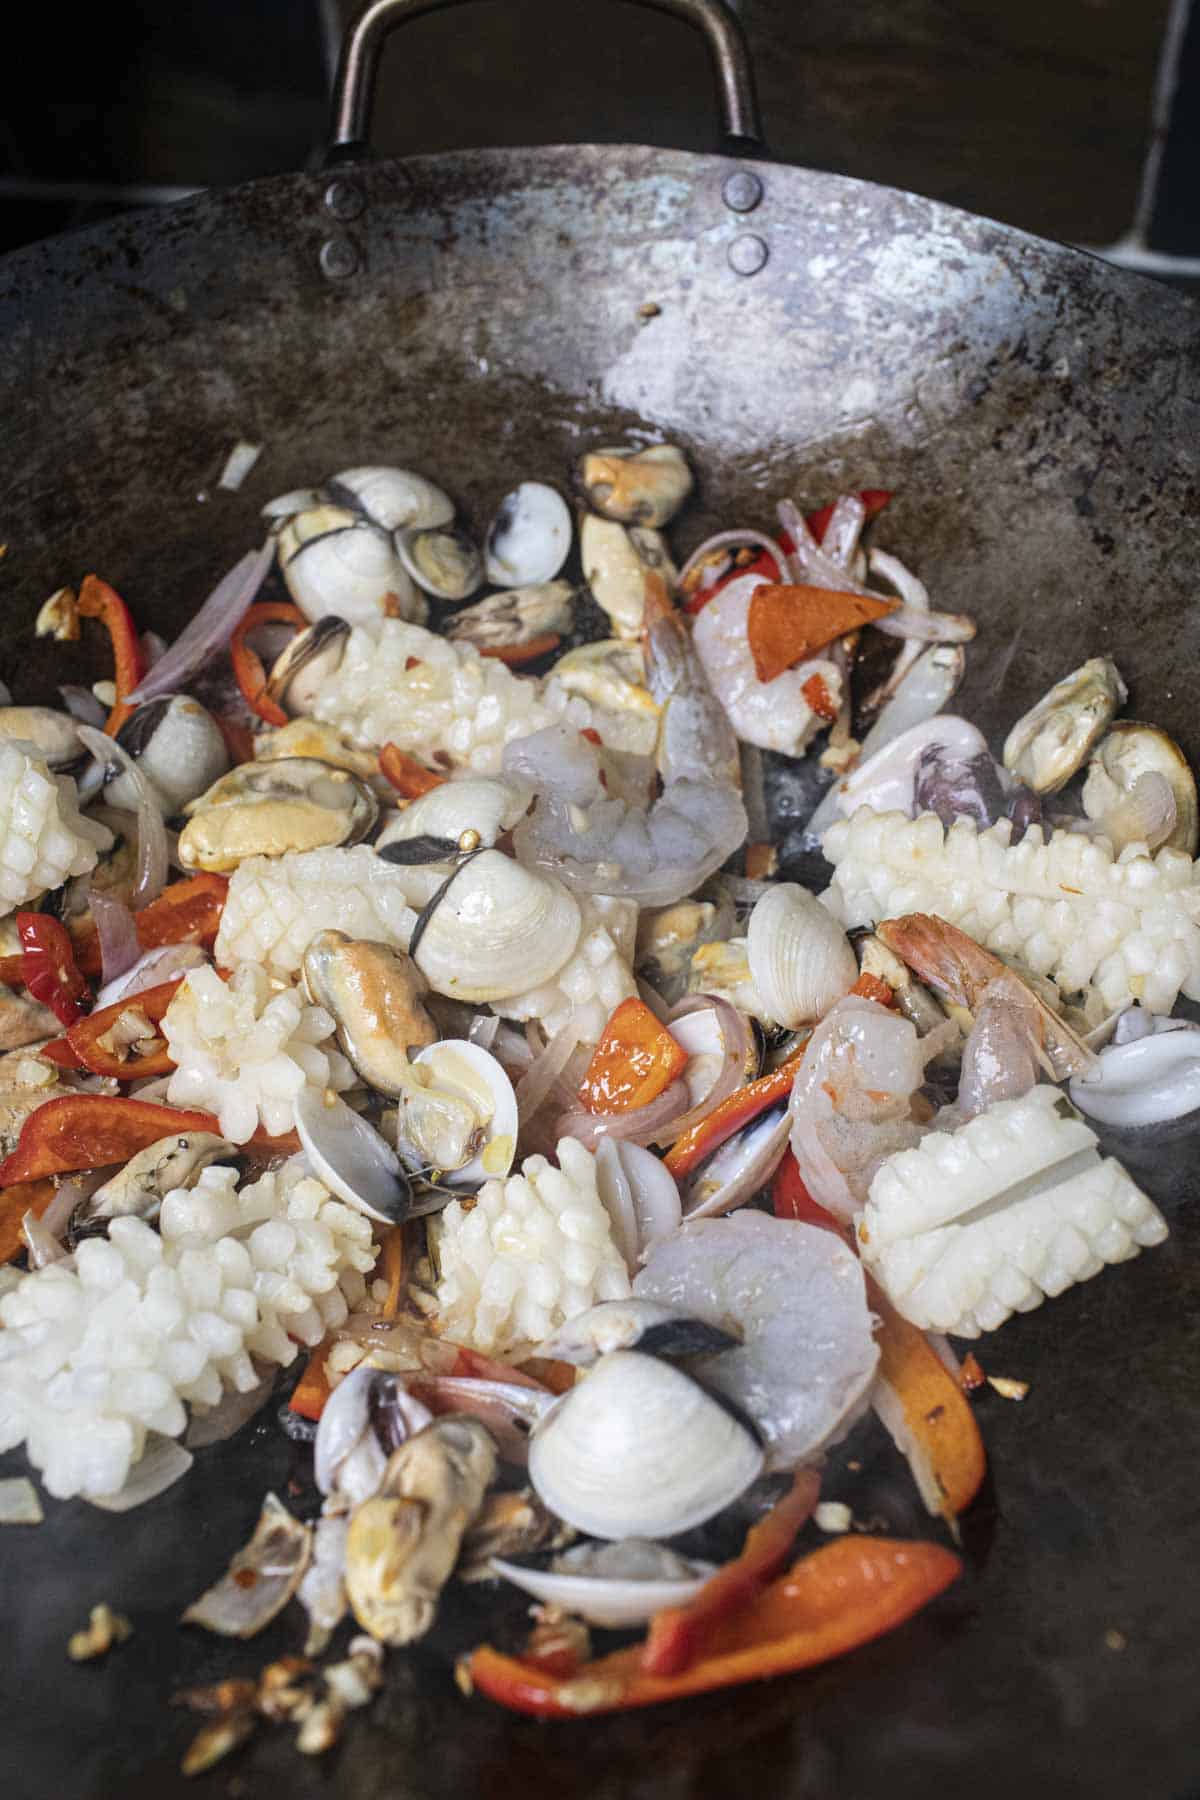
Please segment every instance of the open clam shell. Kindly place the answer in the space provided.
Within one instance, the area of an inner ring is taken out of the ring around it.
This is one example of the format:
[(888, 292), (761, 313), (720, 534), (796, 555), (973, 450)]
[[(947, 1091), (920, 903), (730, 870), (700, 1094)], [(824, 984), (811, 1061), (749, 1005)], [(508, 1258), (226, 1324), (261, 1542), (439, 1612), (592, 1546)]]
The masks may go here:
[(1109, 657), (1093, 657), (1061, 680), (1011, 728), (1004, 746), (1003, 765), (1036, 794), (1057, 793), (1082, 765), (1128, 695), (1126, 685), (1113, 661)]
[(430, 1096), (443, 1095), (457, 1101), (475, 1120), (470, 1140), (478, 1145), (473, 1154), (459, 1166), (445, 1166), (420, 1130), (420, 1099), (409, 1092), (401, 1114), (400, 1129), (407, 1143), (432, 1165), (438, 1168), (446, 1185), (472, 1187), (508, 1174), (516, 1153), (518, 1130), (518, 1107), (512, 1083), (496, 1058), (480, 1046), (465, 1039), (444, 1039), (421, 1050), (412, 1061), (429, 1075)]
[(398, 533), (396, 541), (397, 552), (405, 569), (417, 586), (435, 598), (448, 602), (464, 601), (480, 587), (484, 577), (483, 557), (478, 548), (464, 532), (445, 526), (419, 526)]
[(266, 685), (266, 694), (293, 717), (304, 716), (311, 712), (324, 682), (335, 673), (341, 662), (351, 627), (347, 620), (333, 613), (319, 618), (290, 641), (272, 666)]
[(341, 1100), (307, 1086), (300, 1091), (294, 1102), (296, 1129), (314, 1174), (335, 1194), (368, 1217), (383, 1224), (398, 1224), (410, 1213), (411, 1188), (399, 1158), (381, 1135)]
[[(554, 1569), (532, 1569), (494, 1556), (489, 1563), (491, 1570), (544, 1604), (572, 1614), (593, 1625), (613, 1630), (644, 1624), (662, 1608), (686, 1605), (696, 1596), (715, 1572), (715, 1564), (689, 1562), (666, 1553), (666, 1558), (687, 1572), (668, 1576), (593, 1573), (570, 1562), (570, 1553), (557, 1559)], [(579, 1547), (591, 1553), (596, 1547), (587, 1545)], [(607, 1548), (621, 1549), (625, 1546), (614, 1545)]]

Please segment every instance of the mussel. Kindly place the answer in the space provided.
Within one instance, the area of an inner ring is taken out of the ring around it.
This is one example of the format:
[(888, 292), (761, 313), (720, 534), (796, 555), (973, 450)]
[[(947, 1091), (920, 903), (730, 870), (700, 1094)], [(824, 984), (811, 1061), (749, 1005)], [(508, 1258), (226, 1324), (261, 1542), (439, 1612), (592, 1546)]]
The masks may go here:
[(292, 638), (271, 668), (266, 685), (266, 695), (291, 716), (305, 716), (311, 711), (324, 681), (335, 673), (341, 661), (350, 627), (346, 619), (335, 615), (325, 615)]
[(395, 1098), (411, 1081), (409, 1053), (435, 1044), (438, 1033), (422, 1002), (429, 989), (425, 978), (404, 952), (382, 943), (352, 939), (340, 930), (328, 929), (315, 934), (303, 954), (302, 981), (311, 1002), (325, 1008), (335, 1020), (338, 1043), (362, 1079), (378, 1092)]
[(1127, 687), (1111, 657), (1093, 657), (1053, 686), (1044, 697), (1011, 728), (1004, 746), (1003, 765), (1036, 794), (1057, 793), (1083, 764), (1094, 745), (1109, 726), (1117, 710), (1127, 697)]
[(646, 448), (621, 447), (596, 450), (582, 456), (577, 477), (590, 505), (608, 519), (656, 527), (666, 524), (682, 506), (694, 483), (683, 451), (672, 445), (657, 445)]
[(580, 543), (585, 578), (596, 602), (610, 618), (618, 638), (631, 640), (639, 638), (644, 624), (645, 579), (647, 572), (659, 572), (673, 585), (675, 572), (668, 548), (658, 532), (648, 527), (626, 526), (613, 520), (586, 514), (580, 527)]
[[(1082, 796), (1083, 811), (1113, 839), (1118, 852), (1129, 842), (1146, 841), (1152, 851), (1164, 846), (1196, 856), (1198, 838), (1197, 784), (1188, 762), (1174, 740), (1159, 728), (1132, 720), (1114, 722), (1092, 758)], [(1160, 803), (1163, 829), (1155, 831), (1149, 820), (1156, 796), (1147, 789), (1149, 777), (1154, 777), (1174, 805)]]
[(482, 585), (484, 575), (483, 558), (477, 546), (464, 532), (447, 526), (436, 527), (420, 526), (398, 533), (396, 546), (401, 563), (416, 585), (426, 593), (442, 601), (456, 602), (466, 599)]
[(378, 803), (369, 788), (349, 772), (310, 758), (292, 757), (261, 764), (244, 764), (231, 771), (185, 808), (190, 818), (179, 838), (179, 859), (185, 867), (219, 871), (234, 869), (245, 858), (359, 843), (378, 818)]

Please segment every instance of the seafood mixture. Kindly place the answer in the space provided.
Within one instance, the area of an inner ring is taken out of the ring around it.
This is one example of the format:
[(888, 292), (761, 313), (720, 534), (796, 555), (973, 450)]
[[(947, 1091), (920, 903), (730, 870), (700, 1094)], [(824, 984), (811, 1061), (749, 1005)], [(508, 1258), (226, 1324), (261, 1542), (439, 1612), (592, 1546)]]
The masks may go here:
[[(1181, 750), (1155, 726), (1118, 717), (1127, 689), (1111, 659), (1090, 657), (1012, 726), (999, 754), (952, 705), (975, 624), (935, 609), (918, 576), (869, 538), (887, 493), (848, 494), (810, 515), (783, 499), (776, 531), (723, 530), (679, 565), (665, 534), (694, 484), (677, 446), (628, 444), (583, 455), (571, 495), (529, 479), (504, 497), (480, 542), (433, 480), (396, 467), (352, 468), (266, 505), (267, 541), (232, 568), (174, 644), (164, 645), (97, 576), (45, 603), (37, 629), (67, 642), (106, 631), (113, 678), (61, 689), (63, 706), (0, 706), (0, 1451), (21, 1452), (47, 1495), (120, 1513), (154, 1501), (271, 1402), (304, 1463), (295, 1509), (268, 1493), (253, 1535), (182, 1616), (187, 1627), (249, 1639), (295, 1601), (308, 1636), (268, 1669), (180, 1697), (207, 1717), (183, 1764), (197, 1773), (269, 1723), (295, 1725), (301, 1751), (321, 1752), (381, 1685), (384, 1655), (426, 1635), (452, 1580), (494, 1597), (487, 1641), (458, 1663), (461, 1689), (545, 1718), (627, 1709), (814, 1665), (899, 1625), (959, 1576), (958, 1524), (986, 1464), (969, 1394), (985, 1377), (945, 1336), (973, 1340), (1165, 1238), (1168, 1224), (1092, 1127), (1150, 1127), (1200, 1108), (1200, 1035), (1174, 1006), (1200, 997), (1197, 786)], [(932, 1525), (921, 1541), (884, 1536), (821, 1491), (829, 1457), (872, 1411), (907, 1461)], [(761, 815), (761, 752), (809, 758), (831, 777), (804, 831), (833, 874), (809, 885), (785, 877)], [(0, 1524), (37, 1525), (42, 1501), (23, 1473), (0, 1481)], [(106, 1655), (132, 1627), (106, 1606), (71, 1655)]]

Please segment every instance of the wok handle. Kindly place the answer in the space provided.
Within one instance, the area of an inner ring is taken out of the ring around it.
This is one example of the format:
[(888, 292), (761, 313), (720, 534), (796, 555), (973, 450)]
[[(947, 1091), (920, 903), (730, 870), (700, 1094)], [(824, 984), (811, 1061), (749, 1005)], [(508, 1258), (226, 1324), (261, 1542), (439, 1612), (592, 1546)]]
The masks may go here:
[[(386, 38), (399, 26), (420, 15), (458, 4), (462, 0), (368, 0), (346, 31), (334, 88), (331, 142), (327, 161), (340, 163), (369, 153), (369, 131), (380, 52)], [(632, 0), (681, 18), (703, 33), (707, 41), (716, 76), (722, 131), (727, 138), (757, 144), (763, 141), (748, 46), (740, 23), (723, 0)]]

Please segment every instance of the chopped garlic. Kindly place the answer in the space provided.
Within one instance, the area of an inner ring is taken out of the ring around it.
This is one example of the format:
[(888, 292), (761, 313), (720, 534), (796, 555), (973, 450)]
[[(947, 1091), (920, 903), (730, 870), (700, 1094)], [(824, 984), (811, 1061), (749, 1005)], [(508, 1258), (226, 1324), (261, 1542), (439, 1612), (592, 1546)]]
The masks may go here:
[(814, 1521), (818, 1528), (827, 1533), (844, 1533), (850, 1530), (853, 1520), (851, 1508), (843, 1502), (828, 1501), (819, 1503), (814, 1512)]
[(68, 1642), (67, 1651), (69, 1657), (75, 1662), (91, 1660), (104, 1655), (115, 1646), (126, 1641), (132, 1634), (132, 1625), (125, 1616), (114, 1612), (105, 1602), (91, 1609), (88, 1627), (73, 1634)]

